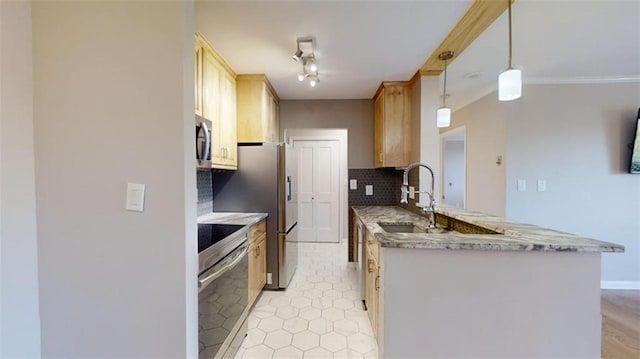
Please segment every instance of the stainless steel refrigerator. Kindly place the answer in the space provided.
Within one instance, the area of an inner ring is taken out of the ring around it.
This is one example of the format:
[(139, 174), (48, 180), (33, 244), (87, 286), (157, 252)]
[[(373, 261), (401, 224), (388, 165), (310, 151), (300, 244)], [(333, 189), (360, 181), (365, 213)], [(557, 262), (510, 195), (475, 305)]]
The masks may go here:
[(213, 176), (214, 212), (265, 212), (269, 214), (267, 218), (267, 289), (278, 289), (287, 287), (296, 269), (298, 253), (297, 242), (297, 160), (293, 147), (282, 143), (269, 143), (257, 145), (239, 145), (238, 150), (238, 170), (230, 172), (214, 172)]

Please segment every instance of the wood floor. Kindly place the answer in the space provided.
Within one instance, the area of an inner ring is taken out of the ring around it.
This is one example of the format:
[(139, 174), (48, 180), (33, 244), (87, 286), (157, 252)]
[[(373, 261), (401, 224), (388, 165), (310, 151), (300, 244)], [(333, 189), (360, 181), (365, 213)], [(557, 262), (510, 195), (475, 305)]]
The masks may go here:
[(602, 290), (601, 302), (602, 322), (602, 358), (611, 359), (640, 359), (640, 291), (636, 290)]

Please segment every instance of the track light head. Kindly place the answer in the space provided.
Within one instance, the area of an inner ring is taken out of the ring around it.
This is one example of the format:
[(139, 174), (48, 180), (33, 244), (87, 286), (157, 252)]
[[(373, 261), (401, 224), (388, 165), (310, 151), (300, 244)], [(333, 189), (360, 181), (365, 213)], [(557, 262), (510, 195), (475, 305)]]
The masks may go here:
[(304, 74), (299, 74), (297, 78), (299, 79), (297, 80), (301, 82), (309, 75)]
[(311, 87), (316, 87), (317, 85), (320, 81), (317, 77), (312, 77), (309, 83)]
[(294, 53), (292, 57), (294, 61), (299, 62), (301, 60), (303, 53), (303, 51), (302, 50), (298, 48), (296, 52)]

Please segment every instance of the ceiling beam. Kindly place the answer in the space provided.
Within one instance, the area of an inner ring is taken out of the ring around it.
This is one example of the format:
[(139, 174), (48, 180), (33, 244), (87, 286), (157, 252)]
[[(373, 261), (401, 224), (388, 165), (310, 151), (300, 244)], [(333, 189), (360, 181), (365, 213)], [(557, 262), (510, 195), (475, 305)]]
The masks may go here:
[[(444, 69), (444, 62), (438, 58), (443, 51), (454, 51), (454, 56), (449, 62), (453, 62), (463, 51), (470, 44), (504, 12), (508, 7), (507, 1), (497, 0), (474, 0), (474, 1), (457, 23), (454, 26), (436, 49), (427, 59), (420, 69), (420, 74), (424, 76), (438, 76)], [(511, 0), (512, 3), (516, 0)]]

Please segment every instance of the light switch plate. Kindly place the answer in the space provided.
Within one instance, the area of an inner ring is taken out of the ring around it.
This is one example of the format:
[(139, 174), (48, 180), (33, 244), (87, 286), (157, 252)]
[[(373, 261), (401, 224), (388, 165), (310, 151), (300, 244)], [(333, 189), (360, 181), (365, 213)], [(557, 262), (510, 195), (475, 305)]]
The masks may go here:
[(537, 188), (538, 192), (546, 192), (546, 180), (538, 180), (537, 183)]
[(372, 195), (373, 195), (373, 186), (371, 185), (366, 185), (365, 188), (365, 194), (369, 196)]
[(518, 192), (522, 192), (526, 191), (526, 180), (522, 179), (518, 179), (520, 180), (517, 180), (517, 190)]
[(409, 186), (409, 193), (408, 197), (411, 199), (415, 199), (415, 186)]
[(131, 183), (127, 183), (126, 210), (132, 211), (143, 212), (144, 208), (144, 204), (145, 190), (146, 184)]
[(357, 180), (355, 179), (351, 179), (349, 182), (349, 186), (350, 190), (356, 190), (357, 188)]

